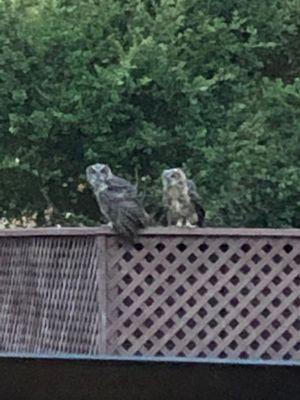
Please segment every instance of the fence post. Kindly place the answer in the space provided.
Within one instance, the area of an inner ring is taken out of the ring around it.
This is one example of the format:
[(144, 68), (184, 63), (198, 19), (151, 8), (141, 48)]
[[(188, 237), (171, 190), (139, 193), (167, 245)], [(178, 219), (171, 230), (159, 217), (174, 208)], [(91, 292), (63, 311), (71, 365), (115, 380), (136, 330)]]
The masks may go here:
[(106, 258), (106, 238), (105, 234), (100, 236), (96, 236), (95, 242), (97, 254), (97, 270), (98, 290), (99, 308), (100, 316), (99, 339), (98, 348), (99, 354), (107, 354), (107, 278), (106, 269), (107, 265)]

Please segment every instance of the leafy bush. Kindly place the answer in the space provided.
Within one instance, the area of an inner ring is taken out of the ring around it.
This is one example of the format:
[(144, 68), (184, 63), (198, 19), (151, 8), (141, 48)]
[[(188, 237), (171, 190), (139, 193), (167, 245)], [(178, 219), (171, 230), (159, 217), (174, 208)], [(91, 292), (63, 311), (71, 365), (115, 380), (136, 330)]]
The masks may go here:
[(46, 224), (44, 209), (54, 209), (50, 223), (72, 224), (77, 223), (95, 224), (99, 219), (99, 213), (91, 191), (85, 185), (84, 169), (88, 164), (99, 161), (110, 164), (114, 172), (138, 183), (149, 211), (159, 218), (162, 211), (160, 207), (160, 174), (165, 167), (182, 166), (195, 179), (207, 211), (209, 225), (282, 227), (291, 226), (300, 227), (300, 139), (300, 110), (299, 51), (297, 47), (300, 11), (296, 0), (254, 0), (250, 2), (243, 0), (209, 1), (195, 0), (74, 0), (14, 1), (0, 0), (0, 213), (8, 218), (37, 213), (38, 225)]

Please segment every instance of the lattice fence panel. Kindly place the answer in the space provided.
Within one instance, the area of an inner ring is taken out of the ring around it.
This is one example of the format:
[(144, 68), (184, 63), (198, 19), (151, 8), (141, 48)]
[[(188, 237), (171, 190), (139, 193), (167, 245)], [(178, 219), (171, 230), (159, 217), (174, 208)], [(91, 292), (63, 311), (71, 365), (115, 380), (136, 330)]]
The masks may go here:
[(300, 359), (300, 240), (296, 238), (233, 237), (169, 236), (144, 237), (130, 250), (120, 246), (114, 237), (108, 238), (107, 256), (108, 300), (108, 353), (123, 355), (147, 355), (190, 356), (232, 358)]
[(93, 237), (30, 237), (26, 238), (0, 238), (0, 351), (50, 353), (74, 353), (97, 354), (102, 353), (101, 308), (99, 293), (99, 273), (101, 253), (97, 244), (100, 239)]

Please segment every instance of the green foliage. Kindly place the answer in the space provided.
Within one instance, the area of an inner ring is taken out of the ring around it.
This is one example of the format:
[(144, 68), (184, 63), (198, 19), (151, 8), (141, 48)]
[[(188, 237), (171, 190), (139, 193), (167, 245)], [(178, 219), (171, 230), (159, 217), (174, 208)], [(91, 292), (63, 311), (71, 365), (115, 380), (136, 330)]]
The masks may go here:
[(98, 161), (110, 164), (114, 172), (138, 183), (149, 211), (159, 218), (161, 211), (160, 174), (165, 167), (182, 166), (196, 181), (208, 215), (208, 224), (230, 226), (300, 227), (300, 108), (299, 51), (298, 47), (300, 7), (297, 0), (209, 0), (48, 0), (16, 1), (0, 0), (0, 213), (9, 218), (38, 213), (38, 224), (44, 224), (44, 209), (54, 207), (53, 223), (98, 223), (99, 213), (90, 189), (83, 187), (85, 166)]

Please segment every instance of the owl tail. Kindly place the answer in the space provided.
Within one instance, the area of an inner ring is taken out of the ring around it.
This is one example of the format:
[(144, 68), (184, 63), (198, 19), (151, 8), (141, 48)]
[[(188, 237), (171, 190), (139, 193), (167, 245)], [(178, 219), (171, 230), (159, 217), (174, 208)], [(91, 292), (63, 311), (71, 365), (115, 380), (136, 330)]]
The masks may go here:
[(115, 229), (120, 236), (127, 242), (133, 244), (137, 238), (139, 230), (145, 228), (148, 224), (148, 217), (146, 213), (142, 210), (135, 210), (135, 212), (132, 210), (125, 212), (123, 212), (121, 217), (118, 223), (115, 227)]

